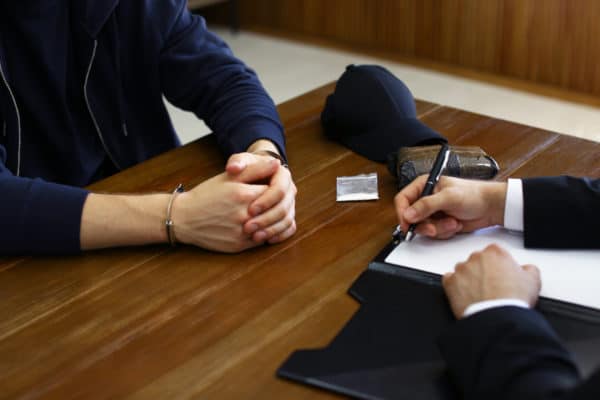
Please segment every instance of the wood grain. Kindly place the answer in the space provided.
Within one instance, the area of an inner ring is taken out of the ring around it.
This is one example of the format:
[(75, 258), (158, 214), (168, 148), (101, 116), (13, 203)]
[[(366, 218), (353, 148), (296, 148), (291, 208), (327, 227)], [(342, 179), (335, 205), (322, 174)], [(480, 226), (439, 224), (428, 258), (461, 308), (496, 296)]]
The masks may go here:
[[(600, 24), (600, 2), (590, 0), (381, 0), (240, 0), (240, 18), (242, 27), (260, 27), (315, 36), (360, 48), (393, 52), (402, 55), (541, 84), (596, 96), (600, 95)], [(208, 15), (219, 20), (218, 13), (208, 11)]]
[[(0, 398), (47, 399), (161, 398), (280, 399), (337, 398), (332, 394), (275, 378), (276, 369), (295, 349), (325, 346), (359, 307), (345, 292), (387, 241), (396, 222), (392, 201), (397, 186), (384, 165), (374, 163), (325, 138), (318, 118), (326, 98), (334, 88), (333, 82), (281, 105), (279, 111), (286, 128), (289, 160), (299, 191), (296, 202), (298, 233), (282, 244), (262, 247), (236, 255), (225, 255), (187, 246), (153, 246), (97, 251), (69, 257), (0, 257)], [(452, 144), (477, 144), (498, 160), (503, 170), (499, 178), (563, 173), (600, 175), (599, 144), (417, 100), (417, 109), (421, 120), (449, 138)], [(150, 160), (91, 186), (96, 191), (142, 192), (171, 190), (178, 181), (191, 186), (222, 170), (224, 161), (210, 136)], [(380, 201), (355, 203), (335, 202), (335, 177), (377, 171), (379, 178)]]

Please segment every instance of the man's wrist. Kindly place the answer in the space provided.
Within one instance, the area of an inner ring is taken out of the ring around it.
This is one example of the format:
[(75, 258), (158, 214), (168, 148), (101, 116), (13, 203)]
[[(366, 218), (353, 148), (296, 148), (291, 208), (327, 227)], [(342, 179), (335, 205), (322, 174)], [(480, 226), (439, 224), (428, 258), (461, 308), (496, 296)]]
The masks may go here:
[(167, 239), (165, 227), (165, 211), (171, 195), (164, 193), (141, 195), (130, 195), (100, 194), (90, 193), (84, 205), (81, 222), (80, 233), (80, 244), (82, 250), (119, 246), (140, 245), (154, 243), (165, 243)]
[(505, 209), (507, 186), (506, 182), (492, 182), (488, 187), (488, 196), (487, 201), (490, 206), (491, 225), (503, 225), (504, 221), (504, 217)]
[(247, 152), (258, 155), (266, 156), (274, 158), (278, 160), (282, 166), (289, 169), (287, 161), (281, 154), (278, 150), (276, 145), (272, 142), (268, 140), (264, 139), (256, 140), (252, 145), (248, 147)]
[(278, 148), (274, 143), (269, 140), (265, 139), (259, 139), (254, 142), (247, 148), (247, 152), (252, 153), (254, 153), (258, 151), (270, 151), (275, 153), (281, 156), (281, 154)]
[(269, 150), (258, 150), (251, 153), (253, 154), (267, 156), (274, 158), (279, 161), (282, 166), (289, 169), (289, 167), (285, 159), (277, 153)]
[(184, 189), (183, 184), (179, 184), (172, 192), (168, 203), (166, 211), (165, 226), (167, 242), (172, 246), (176, 245), (177, 241), (175, 233), (175, 224), (172, 218), (172, 210), (174, 201), (178, 194), (183, 193)]

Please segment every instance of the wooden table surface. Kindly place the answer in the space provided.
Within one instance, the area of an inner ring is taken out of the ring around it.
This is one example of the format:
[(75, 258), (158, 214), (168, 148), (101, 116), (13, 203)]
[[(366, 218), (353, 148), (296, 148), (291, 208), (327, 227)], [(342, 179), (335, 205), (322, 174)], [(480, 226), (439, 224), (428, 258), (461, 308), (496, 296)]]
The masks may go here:
[[(297, 198), (297, 234), (282, 244), (262, 247), (236, 255), (218, 254), (191, 247), (154, 246), (96, 251), (72, 257), (0, 257), (0, 398), (85, 398), (163, 399), (168, 398), (228, 399), (292, 399), (339, 398), (333, 394), (275, 378), (276, 368), (296, 349), (326, 346), (357, 309), (357, 305), (345, 292), (389, 239), (396, 222), (392, 201), (396, 185), (385, 166), (373, 163), (324, 138), (318, 118), (326, 96), (334, 90), (332, 83), (283, 104), (278, 108), (286, 129), (290, 165), (299, 190)], [(481, 146), (500, 163), (501, 171), (499, 178), (562, 174), (600, 176), (600, 144), (421, 101), (416, 102), (421, 120), (446, 136), (452, 144)], [(222, 171), (224, 160), (218, 152), (213, 138), (206, 137), (94, 184), (92, 190), (119, 192), (169, 191), (180, 181), (190, 187)], [(379, 178), (380, 200), (371, 202), (335, 203), (335, 177), (377, 171)]]

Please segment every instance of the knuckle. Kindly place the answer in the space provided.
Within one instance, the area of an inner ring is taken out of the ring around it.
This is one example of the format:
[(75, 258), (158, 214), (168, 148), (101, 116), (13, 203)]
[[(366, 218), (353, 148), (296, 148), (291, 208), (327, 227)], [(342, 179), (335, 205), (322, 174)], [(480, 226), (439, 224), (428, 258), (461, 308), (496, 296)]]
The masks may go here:
[(294, 221), (293, 217), (291, 215), (287, 214), (283, 219), (282, 221), (283, 223), (283, 227), (282, 231), (284, 231), (290, 228), (292, 225)]
[(286, 192), (282, 187), (278, 186), (273, 189), (274, 196), (279, 199), (281, 199), (285, 196)]
[(497, 244), (495, 243), (491, 243), (493, 244), (488, 245), (484, 251), (494, 253), (503, 253), (504, 250)]
[(525, 266), (526, 270), (527, 270), (534, 274), (535, 275), (539, 276), (540, 274), (539, 268), (536, 266), (532, 264), (528, 264), (526, 265)]
[(412, 207), (415, 208), (418, 212), (422, 212), (427, 209), (431, 207), (431, 198), (432, 197), (428, 196), (422, 198), (413, 204)]
[(253, 199), (253, 195), (250, 191), (246, 189), (240, 188), (235, 193), (235, 201), (238, 203), (248, 203)]
[(481, 259), (483, 255), (483, 252), (481, 251), (474, 251), (470, 256), (468, 260), (471, 261), (475, 261)]
[(277, 207), (275, 211), (274, 221), (284, 221), (289, 217), (289, 213), (283, 208), (279, 207)]
[(277, 236), (285, 236), (290, 228), (293, 226), (294, 222), (293, 218), (287, 214), (283, 219), (280, 220), (275, 224), (265, 229), (268, 234), (268, 236), (272, 237)]
[(272, 238), (278, 234), (279, 232), (276, 227), (271, 226), (264, 229), (265, 234), (266, 232), (266, 237), (268, 238)]
[(442, 278), (442, 286), (445, 288), (447, 288), (451, 286), (451, 285), (454, 280), (454, 274), (452, 273), (446, 273), (448, 274), (444, 274)]
[(296, 225), (294, 220), (292, 220), (290, 226), (282, 232), (273, 238), (273, 242), (279, 242), (287, 239), (296, 233)]
[(235, 223), (240, 224), (246, 221), (248, 217), (248, 215), (247, 210), (243, 209), (239, 209), (232, 213), (233, 218)]
[(415, 183), (425, 183), (428, 177), (428, 174), (421, 174), (415, 181)]
[(435, 209), (436, 204), (435, 199), (431, 196), (427, 196), (422, 198), (413, 204), (412, 207), (416, 209), (419, 215), (423, 216), (432, 214)]

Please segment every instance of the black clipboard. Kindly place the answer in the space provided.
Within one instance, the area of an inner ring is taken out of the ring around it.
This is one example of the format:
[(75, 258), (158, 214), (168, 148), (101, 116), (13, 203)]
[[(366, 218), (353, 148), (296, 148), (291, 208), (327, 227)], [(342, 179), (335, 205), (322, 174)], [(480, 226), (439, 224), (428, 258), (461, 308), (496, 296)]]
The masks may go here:
[[(458, 399), (458, 394), (446, 372), (444, 364), (436, 344), (437, 337), (454, 319), (441, 285), (441, 276), (412, 268), (388, 264), (384, 260), (396, 245), (392, 243), (386, 246), (352, 285), (348, 293), (361, 304), (359, 309), (326, 348), (294, 351), (276, 372), (279, 377), (343, 394), (357, 399), (396, 399), (425, 400), (440, 399), (447, 400)], [(542, 313), (564, 341), (567, 348), (572, 352), (583, 375), (588, 376), (600, 360), (600, 310), (552, 299), (541, 297), (536, 308)]]

